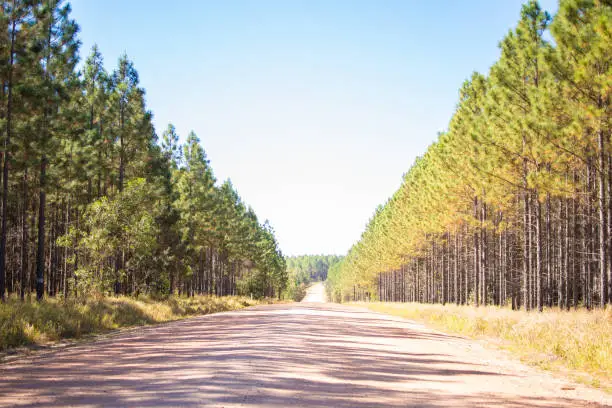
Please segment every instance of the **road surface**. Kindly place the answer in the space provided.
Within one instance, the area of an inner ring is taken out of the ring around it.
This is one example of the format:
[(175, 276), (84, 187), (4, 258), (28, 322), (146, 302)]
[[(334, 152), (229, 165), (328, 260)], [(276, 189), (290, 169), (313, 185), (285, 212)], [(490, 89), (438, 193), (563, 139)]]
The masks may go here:
[(322, 303), (326, 302), (326, 298), (325, 287), (321, 281), (312, 285), (308, 288), (305, 296), (302, 302), (305, 303)]
[(600, 406), (611, 401), (609, 395), (572, 384), (509, 359), (504, 354), (483, 348), (478, 343), (436, 332), (402, 319), (375, 313), (362, 309), (323, 303), (300, 303), (256, 307), (245, 310), (198, 317), (158, 326), (133, 330), (102, 340), (0, 365), (0, 406), (139, 406), (284, 407), (343, 407), (360, 408), (383, 407), (562, 407)]

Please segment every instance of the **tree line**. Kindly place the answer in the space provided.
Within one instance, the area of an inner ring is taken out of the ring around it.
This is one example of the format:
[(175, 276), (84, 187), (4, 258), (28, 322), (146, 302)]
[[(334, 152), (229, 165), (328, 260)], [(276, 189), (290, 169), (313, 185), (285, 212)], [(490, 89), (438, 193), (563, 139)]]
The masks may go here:
[(307, 284), (313, 281), (325, 281), (327, 278), (328, 271), (331, 266), (339, 262), (342, 258), (342, 256), (334, 255), (302, 255), (300, 256), (294, 256), (286, 257), (286, 260), (288, 273), (292, 280), (298, 283), (298, 284), (303, 283)]
[(612, 81), (612, 3), (608, 0), (561, 0), (554, 19), (533, 0), (523, 6), (518, 23), (500, 42), (501, 55), (487, 75), (475, 73), (461, 86), (459, 103), (448, 127), (405, 174), (402, 185), (384, 205), (379, 206), (358, 243), (353, 246), (344, 260), (329, 271), (328, 288), (336, 300), (367, 299), (484, 305), (511, 305), (513, 309), (541, 310), (545, 307), (603, 307), (612, 301), (612, 162), (610, 96)]
[(288, 280), (287, 293), (288, 297), (296, 301), (301, 301), (305, 296), (308, 285), (313, 282), (320, 281), (326, 281), (329, 268), (341, 260), (343, 256), (331, 255), (302, 255), (298, 256), (286, 257)]
[(0, 38), (0, 168), (0, 218), (0, 298), (17, 293), (22, 299), (34, 292), (39, 300), (46, 295), (67, 297), (94, 292), (105, 294), (171, 293), (188, 294), (251, 294), (258, 297), (280, 295), (287, 282), (286, 265), (269, 222), (260, 223), (253, 209), (244, 203), (229, 180), (218, 184), (199, 138), (192, 131), (183, 144), (171, 124), (158, 139), (134, 63), (125, 55), (121, 56), (115, 69), (107, 73), (99, 49), (95, 45), (79, 70), (78, 24), (70, 17), (71, 6), (61, 0), (2, 0), (0, 22), (3, 34)]

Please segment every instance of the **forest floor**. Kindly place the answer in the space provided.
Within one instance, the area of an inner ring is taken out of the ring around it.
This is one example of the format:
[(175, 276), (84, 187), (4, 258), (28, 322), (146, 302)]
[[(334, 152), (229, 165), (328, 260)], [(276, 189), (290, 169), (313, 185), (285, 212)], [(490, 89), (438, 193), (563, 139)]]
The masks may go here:
[(476, 308), (472, 306), (411, 303), (372, 302), (353, 304), (375, 311), (411, 319), (451, 334), (456, 334), (481, 341), (486, 345), (509, 351), (514, 356), (526, 363), (601, 389), (612, 394), (612, 309), (590, 311), (583, 309), (566, 311), (557, 309), (546, 310), (542, 313), (519, 311), (493, 306), (483, 306)]
[(130, 331), (96, 342), (84, 344), (0, 365), (0, 406), (202, 406), (225, 407), (347, 407), (355, 408), (386, 407), (552, 407), (605, 406), (612, 403), (612, 397), (604, 392), (558, 378), (508, 357), (506, 353), (485, 348), (479, 342), (438, 332), (402, 318), (374, 312), (361, 308), (325, 303), (295, 303), (257, 306), (238, 311), (201, 316)]

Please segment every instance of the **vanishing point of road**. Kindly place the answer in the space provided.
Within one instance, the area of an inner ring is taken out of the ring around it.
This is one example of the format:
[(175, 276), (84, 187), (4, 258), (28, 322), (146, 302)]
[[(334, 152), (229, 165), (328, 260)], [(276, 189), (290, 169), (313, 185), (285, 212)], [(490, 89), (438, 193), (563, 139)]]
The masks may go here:
[(322, 300), (323, 292), (320, 283), (312, 288), (304, 303), (261, 306), (238, 311), (202, 316), (166, 324), (127, 331), (93, 342), (67, 347), (0, 365), (0, 406), (56, 407), (61, 406), (136, 406), (287, 407), (545, 407), (597, 407), (612, 403), (608, 394), (581, 386), (526, 366), (510, 358), (504, 353), (485, 348), (480, 343), (434, 331), (409, 321), (357, 308), (313, 301)]

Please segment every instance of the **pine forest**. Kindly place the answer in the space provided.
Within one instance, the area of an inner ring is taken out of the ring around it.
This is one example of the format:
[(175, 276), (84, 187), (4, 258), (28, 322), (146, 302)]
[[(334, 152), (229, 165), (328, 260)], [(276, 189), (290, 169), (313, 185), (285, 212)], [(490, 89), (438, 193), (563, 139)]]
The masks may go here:
[(182, 145), (174, 127), (170, 125), (158, 136), (152, 124), (152, 113), (146, 105), (145, 90), (139, 86), (139, 74), (127, 55), (122, 56), (113, 70), (108, 72), (98, 48), (94, 47), (80, 65), (79, 25), (71, 18), (71, 5), (60, 0), (7, 0), (2, 2), (0, 21), (4, 35), (0, 39), (2, 91), (0, 95), (1, 161), (0, 297), (70, 297), (93, 293), (108, 294), (243, 294), (259, 297), (280, 295), (287, 282), (285, 262), (271, 226), (259, 221), (253, 209), (243, 201), (230, 181), (218, 183), (199, 139), (192, 131)]
[(17, 406), (344, 407), (496, 407), (612, 407), (612, 0), (427, 1), (256, 1), (2, 0), (0, 18), (0, 341), (0, 408)]
[(601, 308), (612, 301), (612, 160), (610, 99), (612, 87), (612, 3), (607, 0), (563, 0), (554, 18), (532, 0), (523, 6), (518, 23), (499, 43), (500, 56), (486, 75), (475, 72), (460, 88), (459, 101), (448, 127), (404, 175), (402, 185), (385, 204), (377, 208), (360, 240), (351, 249), (343, 261), (330, 269), (327, 288), (335, 300), (366, 300), (483, 305), (507, 305), (515, 309), (540, 310), (547, 307), (572, 308)]

